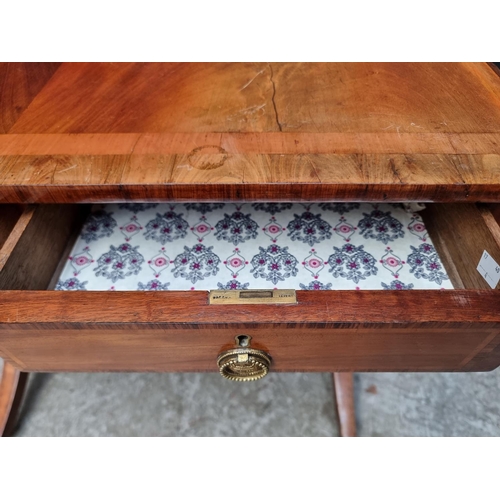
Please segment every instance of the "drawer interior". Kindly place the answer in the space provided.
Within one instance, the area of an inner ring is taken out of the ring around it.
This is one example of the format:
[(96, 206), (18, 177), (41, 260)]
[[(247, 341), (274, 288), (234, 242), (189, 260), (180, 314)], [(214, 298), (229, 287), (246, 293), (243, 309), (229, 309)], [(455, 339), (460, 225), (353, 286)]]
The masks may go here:
[(333, 203), (306, 204), (294, 203), (179, 203), (175, 204), (113, 204), (93, 206), (72, 248), (56, 285), (57, 290), (114, 290), (121, 291), (144, 290), (176, 290), (180, 291), (270, 289), (325, 290), (438, 289), (453, 288), (419, 213), (401, 204)]
[(500, 228), (488, 207), (471, 204), (427, 204), (423, 210), (413, 210), (414, 204), (328, 203), (315, 204), (269, 203), (238, 204), (225, 203), (173, 204), (42, 205), (34, 206), (2, 205), (0, 232), (0, 290), (45, 290), (186, 291), (220, 289), (290, 288), (300, 290), (355, 290), (492, 289), (476, 269), (484, 250), (500, 263)]

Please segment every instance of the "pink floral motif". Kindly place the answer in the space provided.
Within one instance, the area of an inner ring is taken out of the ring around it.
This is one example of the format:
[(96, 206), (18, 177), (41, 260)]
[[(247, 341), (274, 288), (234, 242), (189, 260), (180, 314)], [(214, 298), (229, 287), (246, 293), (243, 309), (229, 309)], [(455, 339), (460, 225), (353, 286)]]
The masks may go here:
[(419, 215), (413, 213), (412, 219), (408, 226), (408, 230), (414, 235), (418, 237), (421, 241), (426, 241), (428, 237), (428, 233), (422, 220)]
[(199, 242), (202, 242), (204, 237), (208, 236), (214, 229), (207, 221), (206, 217), (202, 215), (199, 222), (192, 227), (191, 226), (191, 230), (195, 236), (197, 236)]
[(166, 248), (162, 247), (159, 253), (147, 261), (149, 266), (153, 271), (157, 279), (163, 271), (168, 268), (169, 264), (170, 264), (170, 260), (169, 256), (165, 253), (165, 249)]
[(310, 254), (303, 260), (302, 264), (308, 272), (310, 272), (314, 279), (318, 279), (320, 271), (324, 268), (324, 260), (320, 257), (316, 253), (315, 249), (311, 249)]
[(263, 229), (264, 232), (270, 237), (272, 242), (276, 243), (277, 239), (284, 231), (282, 226), (277, 222), (275, 216), (271, 217), (270, 221)]
[(343, 238), (346, 242), (350, 242), (350, 239), (357, 229), (357, 227), (355, 227), (351, 224), (347, 222), (345, 218), (342, 216), (339, 223), (335, 226), (334, 231)]
[(235, 247), (235, 251), (223, 262), (228, 270), (232, 273), (232, 278), (236, 278), (241, 270), (245, 268), (248, 263), (243, 256), (239, 253), (239, 249)]
[(92, 256), (89, 252), (89, 247), (85, 247), (82, 252), (81, 252), (69, 257), (69, 259), (74, 270), (74, 276), (76, 276), (81, 272), (87, 267), (91, 265), (94, 261)]
[(405, 262), (395, 255), (390, 247), (386, 247), (386, 253), (382, 257), (380, 261), (384, 268), (388, 270), (396, 279), (399, 277), (399, 273), (405, 263)]
[(125, 240), (129, 242), (131, 238), (140, 232), (143, 228), (138, 222), (138, 218), (134, 215), (126, 225), (120, 227), (120, 231), (125, 235)]

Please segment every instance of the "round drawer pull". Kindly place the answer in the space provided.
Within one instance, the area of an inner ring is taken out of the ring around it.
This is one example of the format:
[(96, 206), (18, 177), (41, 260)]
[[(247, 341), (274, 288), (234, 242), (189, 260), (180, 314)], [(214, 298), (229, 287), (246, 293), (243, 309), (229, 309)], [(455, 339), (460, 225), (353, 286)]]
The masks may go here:
[(246, 335), (240, 335), (235, 337), (236, 347), (232, 349), (222, 352), (217, 359), (220, 374), (227, 379), (235, 381), (254, 381), (263, 378), (268, 374), (272, 360), (269, 354), (264, 351), (251, 348), (250, 343), (251, 337)]

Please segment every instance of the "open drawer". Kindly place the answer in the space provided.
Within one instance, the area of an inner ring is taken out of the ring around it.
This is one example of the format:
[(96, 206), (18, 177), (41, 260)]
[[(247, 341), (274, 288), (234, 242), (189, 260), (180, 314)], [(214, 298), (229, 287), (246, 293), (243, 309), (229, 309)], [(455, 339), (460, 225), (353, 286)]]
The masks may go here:
[(492, 290), (476, 268), (485, 249), (496, 262), (500, 262), (500, 228), (488, 208), (471, 204), (430, 204), (421, 214), (434, 245), (453, 285), (454, 290), (297, 290), (295, 304), (209, 304), (207, 291), (198, 290), (156, 291), (60, 291), (53, 290), (89, 211), (88, 205), (60, 205), (31, 206), (0, 205), (0, 355), (20, 369), (30, 371), (217, 371), (216, 359), (219, 353), (234, 346), (235, 335), (252, 337), (252, 347), (270, 353), (273, 371), (478, 371), (495, 369), (500, 363), (500, 290)]

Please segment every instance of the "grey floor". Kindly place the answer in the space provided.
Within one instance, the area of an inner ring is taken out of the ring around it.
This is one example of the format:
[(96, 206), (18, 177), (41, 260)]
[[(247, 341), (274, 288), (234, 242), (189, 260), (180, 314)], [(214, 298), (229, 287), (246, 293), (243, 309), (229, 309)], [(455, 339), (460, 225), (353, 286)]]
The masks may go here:
[[(271, 374), (260, 382), (236, 383), (224, 380), (217, 374), (143, 374), (123, 373), (85, 374), (37, 374), (32, 376), (16, 436), (336, 436), (338, 431), (332, 393), (332, 383), (330, 374)], [(355, 374), (355, 392), (358, 433), (362, 436), (500, 436), (500, 369), (493, 372), (465, 374), (418, 374), (412, 373), (390, 374)]]

